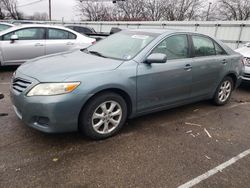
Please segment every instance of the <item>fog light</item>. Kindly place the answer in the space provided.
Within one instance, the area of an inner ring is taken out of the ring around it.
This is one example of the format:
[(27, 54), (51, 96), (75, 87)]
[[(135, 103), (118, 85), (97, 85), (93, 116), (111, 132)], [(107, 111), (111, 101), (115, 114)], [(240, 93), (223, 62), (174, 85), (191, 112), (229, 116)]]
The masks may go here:
[(48, 126), (49, 122), (49, 118), (47, 117), (36, 116), (34, 119), (34, 121), (35, 119), (34, 124), (37, 124), (43, 126)]

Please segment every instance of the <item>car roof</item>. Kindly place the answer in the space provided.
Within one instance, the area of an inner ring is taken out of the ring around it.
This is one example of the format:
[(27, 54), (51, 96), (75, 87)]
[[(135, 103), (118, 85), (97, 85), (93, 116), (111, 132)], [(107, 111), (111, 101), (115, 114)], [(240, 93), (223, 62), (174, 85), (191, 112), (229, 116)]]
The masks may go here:
[(91, 28), (91, 27), (83, 25), (77, 24), (66, 24), (64, 25), (65, 27), (70, 26), (74, 26), (87, 28)]
[(48, 27), (52, 28), (59, 29), (67, 30), (75, 34), (77, 34), (77, 32), (76, 32), (71, 29), (61, 26), (56, 25), (42, 24), (23, 24), (25, 25), (19, 24), (21, 25), (17, 25), (13, 27), (7, 29), (1, 32), (0, 33), (1, 34), (3, 34), (14, 31), (19, 29), (33, 27), (41, 27), (45, 28)]
[(4, 25), (13, 26), (15, 25), (13, 24), (12, 24), (5, 22), (0, 22), (0, 24)]
[(140, 32), (151, 33), (159, 35), (164, 34), (181, 33), (179, 32), (183, 33), (187, 33), (200, 34), (200, 33), (195, 32), (191, 32), (187, 30), (179, 29), (175, 29), (167, 28), (165, 29), (125, 29), (128, 31)]

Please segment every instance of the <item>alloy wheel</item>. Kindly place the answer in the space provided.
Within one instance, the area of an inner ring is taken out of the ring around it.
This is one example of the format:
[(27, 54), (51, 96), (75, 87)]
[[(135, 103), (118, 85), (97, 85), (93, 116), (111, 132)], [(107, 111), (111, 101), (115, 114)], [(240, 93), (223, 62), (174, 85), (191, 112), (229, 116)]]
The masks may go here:
[(111, 132), (117, 128), (121, 121), (122, 117), (122, 109), (120, 105), (120, 104), (115, 101), (106, 101), (100, 105), (95, 109), (93, 114), (92, 117), (92, 124), (93, 128), (97, 133), (102, 134), (107, 134)]
[(219, 101), (222, 103), (226, 101), (229, 97), (231, 93), (232, 87), (231, 82), (227, 80), (225, 80), (221, 85), (219, 90), (218, 97)]

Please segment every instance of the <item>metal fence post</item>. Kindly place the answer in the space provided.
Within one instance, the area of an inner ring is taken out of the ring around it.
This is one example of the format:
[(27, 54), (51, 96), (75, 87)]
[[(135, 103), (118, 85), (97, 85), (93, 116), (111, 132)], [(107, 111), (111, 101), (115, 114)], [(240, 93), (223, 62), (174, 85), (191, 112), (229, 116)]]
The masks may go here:
[(237, 43), (236, 48), (238, 48), (240, 43), (242, 42), (241, 39), (243, 29), (245, 26), (245, 24), (241, 24), (240, 26), (240, 30)]
[(199, 30), (198, 29), (199, 24), (195, 24), (195, 31)]
[(215, 24), (215, 31), (214, 36), (216, 39), (219, 27), (220, 26), (222, 25), (220, 24)]

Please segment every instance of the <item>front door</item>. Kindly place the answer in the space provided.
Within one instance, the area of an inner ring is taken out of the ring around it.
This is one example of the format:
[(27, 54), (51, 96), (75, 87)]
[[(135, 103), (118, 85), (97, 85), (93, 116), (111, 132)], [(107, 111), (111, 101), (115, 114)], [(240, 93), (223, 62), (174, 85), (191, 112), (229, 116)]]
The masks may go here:
[(141, 63), (138, 65), (137, 84), (137, 109), (138, 113), (166, 106), (175, 104), (183, 101), (189, 98), (191, 91), (192, 73), (192, 69), (191, 65), (193, 61), (192, 58), (189, 58), (189, 47), (187, 37), (188, 36), (184, 34), (170, 36), (163, 41), (150, 53), (166, 53), (168, 60), (164, 63), (153, 63), (151, 64)]
[[(43, 28), (25, 28), (3, 35), (3, 40), (1, 41), (2, 45), (2, 52), (3, 56), (4, 64), (9, 64), (22, 63), (30, 59), (45, 55), (45, 29)], [(13, 34), (17, 35), (18, 36), (18, 40), (12, 41), (10, 39)]]

